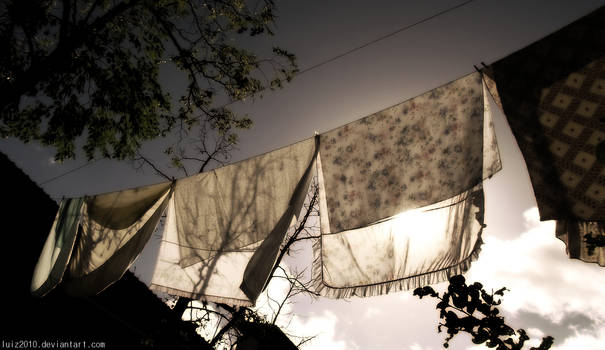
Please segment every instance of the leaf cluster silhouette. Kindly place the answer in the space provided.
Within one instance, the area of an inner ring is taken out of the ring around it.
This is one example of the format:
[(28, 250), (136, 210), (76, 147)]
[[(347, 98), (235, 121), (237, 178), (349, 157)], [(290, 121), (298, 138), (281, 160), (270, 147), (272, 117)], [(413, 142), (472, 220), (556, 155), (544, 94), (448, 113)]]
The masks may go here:
[[(256, 95), (266, 88), (278, 88), (297, 71), (294, 55), (279, 47), (260, 47), (254, 50), (244, 47), (242, 39), (249, 36), (264, 37), (271, 34), (275, 18), (275, 5), (272, 0), (260, 0), (255, 3), (239, 0), (79, 0), (7, 0), (0, 3), (0, 137), (15, 137), (24, 142), (37, 141), (56, 149), (55, 160), (73, 159), (81, 146), (89, 160), (99, 155), (108, 158), (127, 159), (133, 157), (145, 141), (168, 135), (177, 128), (181, 136), (190, 132), (194, 126), (206, 125), (230, 145), (237, 143), (236, 131), (251, 127), (250, 116), (237, 114), (224, 105), (220, 106), (215, 102), (217, 95), (231, 102)], [(162, 74), (170, 78), (160, 80)]]
[[(489, 293), (483, 289), (482, 284), (477, 282), (467, 286), (463, 275), (457, 275), (450, 278), (447, 291), (441, 296), (430, 286), (421, 287), (414, 290), (413, 294), (421, 298), (428, 296), (439, 299), (436, 307), (439, 311), (441, 321), (438, 327), (438, 332), (446, 331), (448, 335), (443, 345), (446, 349), (454, 336), (461, 332), (465, 332), (471, 335), (473, 343), (478, 344), (486, 343), (487, 347), (499, 350), (517, 350), (522, 349), (525, 343), (529, 338), (525, 330), (521, 329), (516, 331), (507, 325), (497, 306), (501, 304), (501, 298), (507, 289), (504, 287), (494, 292)], [(553, 343), (553, 337), (545, 336), (538, 347), (532, 347), (531, 350), (549, 350)]]

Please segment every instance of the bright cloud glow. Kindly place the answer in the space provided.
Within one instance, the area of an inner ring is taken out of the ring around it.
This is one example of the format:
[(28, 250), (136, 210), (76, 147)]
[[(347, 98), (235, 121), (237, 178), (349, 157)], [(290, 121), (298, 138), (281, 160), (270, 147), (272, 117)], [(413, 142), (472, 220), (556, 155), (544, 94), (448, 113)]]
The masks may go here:
[(552, 350), (566, 350), (589, 349), (603, 349), (605, 342), (605, 328), (602, 327), (596, 334), (590, 334), (578, 332), (575, 335), (564, 340), (562, 344), (555, 343), (555, 346), (553, 346)]
[(410, 345), (409, 350), (432, 350), (432, 348), (430, 347), (424, 347), (417, 343), (412, 343), (414, 344)]
[[(302, 349), (307, 350), (333, 349), (337, 350), (344, 349), (350, 349), (354, 350), (360, 348), (352, 341), (337, 340), (335, 336), (338, 322), (337, 316), (331, 311), (326, 310), (320, 314), (311, 314), (306, 319), (295, 315), (285, 327), (286, 333), (292, 333), (298, 336), (316, 336), (312, 340), (302, 346)], [(296, 343), (298, 339), (294, 338), (293, 341)]]
[(369, 307), (368, 309), (367, 307), (365, 314), (364, 312), (363, 318), (367, 318), (372, 319), (383, 314), (384, 313), (381, 309), (373, 307)]
[[(554, 237), (554, 222), (539, 222), (537, 208), (524, 212), (524, 232), (513, 239), (497, 238), (487, 232), (484, 237), (485, 243), (478, 261), (474, 262), (471, 269), (466, 275), (468, 282), (480, 281), (488, 291), (505, 286), (509, 289), (500, 308), (504, 313), (507, 323), (514, 328), (524, 328), (532, 339), (526, 343), (525, 349), (538, 345), (544, 335), (555, 336), (553, 350), (598, 349), (605, 343), (605, 310), (600, 306), (605, 298), (605, 276), (601, 267), (567, 258), (564, 244)], [(439, 349), (445, 335), (437, 333), (435, 327), (439, 319), (432, 300), (419, 300), (407, 291), (386, 296), (359, 299), (355, 298), (348, 302), (320, 299), (315, 306), (307, 306), (300, 310), (296, 305), (285, 305), (276, 323), (297, 343), (300, 339), (293, 336), (317, 336), (312, 341), (304, 344), (301, 349), (357, 349), (372, 346), (387, 349), (430, 350)], [(284, 279), (273, 278), (267, 290), (271, 298), (281, 301), (287, 290), (288, 284)], [(451, 349), (487, 350), (488, 347), (471, 345), (469, 335), (459, 334), (450, 345)], [(263, 295), (258, 300), (258, 311), (271, 317), (276, 304)], [(432, 286), (442, 291), (448, 283)]]
[[(532, 347), (537, 347), (541, 344), (541, 339), (546, 335), (540, 330), (535, 328), (526, 329), (527, 334), (530, 338), (524, 345), (524, 349), (529, 349)], [(468, 350), (491, 350), (484, 344), (480, 345), (474, 345), (466, 349)], [(551, 348), (552, 350), (556, 350), (555, 348)], [(518, 341), (517, 337), (515, 340)]]
[[(568, 338), (558, 340), (555, 333), (555, 349), (597, 349), (593, 344), (605, 344), (605, 332), (595, 332), (587, 329), (579, 330), (570, 325), (565, 325), (565, 320), (574, 315), (579, 315), (592, 322), (594, 329), (605, 329), (605, 310), (601, 307), (605, 296), (605, 275), (601, 267), (576, 260), (568, 259), (565, 252), (565, 245), (554, 236), (555, 221), (540, 222), (537, 208), (532, 208), (524, 213), (526, 231), (516, 239), (504, 240), (492, 237), (486, 237), (479, 260), (474, 263), (467, 276), (468, 282), (481, 281), (487, 290), (494, 289), (505, 286), (511, 290), (505, 294), (501, 309), (513, 317), (525, 314), (536, 314), (554, 324), (563, 324), (572, 334)], [(531, 329), (530, 336), (540, 338), (544, 335), (539, 330)], [(513, 327), (526, 327), (522, 323)], [(481, 349), (484, 347), (475, 347), (472, 349)]]
[[(281, 303), (286, 295), (289, 284), (287, 280), (283, 278), (284, 274), (281, 269), (277, 269), (274, 276), (268, 285), (266, 290), (257, 299), (255, 310), (258, 314), (265, 316), (266, 319), (271, 321), (279, 307), (279, 303)], [(280, 312), (281, 316), (290, 312), (290, 305), (284, 305)]]
[[(325, 349), (358, 349), (354, 342), (335, 339), (338, 320), (337, 316), (331, 311), (325, 310), (320, 313), (310, 313), (306, 315), (298, 315), (292, 314), (292, 304), (286, 303), (282, 308), (276, 321), (276, 323), (291, 339), (297, 345), (304, 337), (314, 337), (313, 339), (303, 344), (301, 348), (306, 350)], [(277, 277), (272, 278), (265, 293), (261, 294), (257, 301), (256, 311), (271, 321), (279, 306), (276, 302), (282, 303), (289, 287), (289, 282), (278, 276), (284, 276), (283, 272), (279, 269), (275, 272)], [(377, 309), (368, 309), (368, 312), (374, 314), (381, 311)]]

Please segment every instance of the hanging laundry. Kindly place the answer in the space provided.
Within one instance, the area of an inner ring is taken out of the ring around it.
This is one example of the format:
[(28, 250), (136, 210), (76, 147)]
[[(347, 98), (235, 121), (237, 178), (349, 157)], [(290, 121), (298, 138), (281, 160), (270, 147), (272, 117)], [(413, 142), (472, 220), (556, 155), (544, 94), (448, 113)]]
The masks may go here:
[[(69, 295), (92, 295), (100, 292), (119, 279), (135, 260), (154, 231), (170, 197), (172, 183), (162, 183), (148, 186), (84, 198), (69, 199), (62, 201), (58, 214), (34, 273), (32, 281), (32, 294), (41, 296), (51, 289), (40, 290), (39, 285), (54, 287), (61, 279), (63, 287)], [(47, 279), (49, 246), (63, 240), (61, 250), (55, 248), (54, 253), (59, 255), (60, 259), (53, 259), (52, 273)], [(40, 282), (46, 278), (48, 282)]]
[(483, 194), (482, 185), (481, 184), (450, 199), (420, 209), (412, 209), (383, 221), (362, 228), (345, 231), (340, 233), (323, 235), (316, 243), (314, 272), (316, 291), (325, 296), (336, 298), (361, 297), (379, 295), (445, 281), (451, 276), (465, 272), (470, 266), (471, 261), (477, 258), (482, 242), (480, 238), (483, 226)]
[(233, 164), (177, 181), (173, 200), (169, 206), (158, 259), (151, 282), (152, 289), (186, 297), (238, 305), (253, 305), (257, 297), (264, 288), (271, 274), (285, 234), (298, 215), (307, 192), (317, 150), (316, 141), (312, 138), (277, 150)]
[(486, 72), (493, 80), (488, 85), (498, 103), (502, 108), (525, 159), (539, 210), (541, 220), (564, 220), (557, 224), (557, 236), (567, 244), (570, 256), (591, 262), (603, 261), (596, 257), (605, 254), (605, 248), (598, 248), (590, 254), (584, 236), (588, 234), (602, 235), (602, 222), (605, 218), (605, 8), (601, 8), (545, 38), (490, 65)]
[(314, 277), (316, 290), (323, 295), (333, 297), (363, 296), (376, 295), (445, 280), (450, 275), (466, 271), (472, 258), (477, 255), (483, 226), (483, 195), (481, 183), (500, 169), (501, 165), (489, 109), (480, 74), (474, 73), (390, 108), (321, 135), (320, 150), (317, 163), (320, 192), (320, 216), (321, 238), (315, 245)]
[(240, 248), (261, 241), (277, 224), (286, 210), (296, 187), (311, 162), (315, 149), (314, 138), (307, 140), (243, 161), (179, 180), (175, 189), (176, 223), (179, 236), (181, 260), (180, 265), (185, 267), (207, 259), (218, 253)]
[(63, 275), (68, 265), (72, 252), (78, 228), (80, 222), (81, 210), (83, 202), (82, 198), (69, 198), (61, 201), (57, 214), (45, 243), (39, 259), (35, 267), (31, 285), (31, 291), (34, 296), (43, 296), (52, 290), (63, 279)]
[(69, 278), (64, 284), (65, 291), (73, 295), (89, 295), (98, 293), (119, 279), (134, 262), (155, 230), (171, 196), (172, 183), (166, 182), (154, 185), (94, 196), (88, 199), (83, 206), (83, 213), (81, 223), (81, 230), (69, 268)]
[(567, 252), (570, 258), (579, 259), (586, 262), (595, 263), (605, 267), (605, 248), (598, 246), (605, 244), (605, 228), (603, 222), (587, 221), (575, 221), (557, 220), (556, 229), (556, 237), (565, 243)]
[(252, 305), (267, 283), (275, 265), (284, 236), (300, 211), (313, 173), (314, 161), (318, 149), (316, 137), (250, 159), (171, 183), (165, 183), (100, 195), (84, 199), (68, 199), (62, 204), (32, 280), (32, 294), (43, 295), (61, 281), (66, 292), (73, 295), (89, 295), (98, 293), (120, 278), (138, 256), (154, 231), (167, 206), (169, 207), (163, 230), (163, 239), (150, 288), (178, 295), (239, 305)]

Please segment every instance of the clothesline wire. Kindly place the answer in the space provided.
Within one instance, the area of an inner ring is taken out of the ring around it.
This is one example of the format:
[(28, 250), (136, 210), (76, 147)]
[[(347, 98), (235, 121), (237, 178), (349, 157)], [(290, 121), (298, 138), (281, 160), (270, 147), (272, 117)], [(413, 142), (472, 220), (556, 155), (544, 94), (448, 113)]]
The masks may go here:
[[(475, 1), (476, 0), (468, 0), (466, 1), (448, 8), (410, 24), (405, 25), (391, 32), (386, 34), (343, 52), (325, 60), (303, 69), (293, 74), (293, 78), (309, 72), (360, 50), (405, 31), (414, 28), (414, 27), (429, 21), (435, 18), (465, 6)], [(230, 105), (255, 95), (254, 94), (247, 95), (241, 98), (233, 100), (224, 104), (218, 108), (223, 108)], [(266, 87), (255, 93), (266, 91)]]
[(91, 165), (99, 160), (100, 159), (95, 159), (88, 161), (88, 162), (77, 167), (71, 169), (63, 173), (48, 179), (40, 183), (39, 185), (43, 185), (58, 179), (71, 173), (81, 169), (90, 165)]
[[(391, 37), (438, 17), (474, 2), (476, 0), (468, 0), (457, 5), (453, 6), (417, 21), (399, 28), (391, 32), (374, 39), (320, 62), (301, 70), (294, 74), (294, 77), (307, 73), (341, 58)], [(56, 180), (71, 173), (81, 169), (96, 162), (99, 159), (95, 159), (64, 173), (48, 179), (40, 183), (40, 186)], [(230, 101), (219, 108), (223, 108), (251, 96), (247, 96), (240, 99)], [(265, 89), (261, 90), (262, 91), (267, 90)]]
[(434, 14), (430, 16), (408, 25), (406, 25), (390, 33), (383, 35), (379, 37), (354, 48), (348, 50), (344, 52), (326, 60), (311, 66), (300, 71), (295, 74), (295, 77), (318, 68), (324, 65), (332, 62), (350, 54), (384, 40), (428, 21), (435, 18), (457, 9), (467, 5), (476, 0), (467, 0), (467, 1), (441, 11)]

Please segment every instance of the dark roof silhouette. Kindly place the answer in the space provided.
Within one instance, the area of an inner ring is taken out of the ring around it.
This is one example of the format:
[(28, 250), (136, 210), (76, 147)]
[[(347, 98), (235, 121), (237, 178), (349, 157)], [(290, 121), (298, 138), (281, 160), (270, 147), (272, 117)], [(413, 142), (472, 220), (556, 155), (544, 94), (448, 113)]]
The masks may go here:
[(5, 155), (0, 153), (0, 164), (7, 189), (1, 207), (3, 225), (1, 231), (4, 251), (1, 255), (4, 278), (1, 289), (3, 305), (1, 314), (4, 320), (0, 340), (7, 341), (25, 340), (38, 342), (37, 347), (44, 341), (53, 342), (105, 342), (105, 348), (210, 349), (208, 345), (195, 331), (195, 326), (180, 319), (174, 312), (131, 273), (127, 272), (123, 278), (98, 295), (86, 298), (76, 298), (67, 296), (58, 288), (42, 298), (31, 297), (30, 282), (34, 268), (51, 226), (58, 207), (56, 203)]
[(254, 350), (269, 349), (292, 350), (298, 349), (294, 343), (284, 334), (280, 328), (273, 324), (258, 322), (242, 322), (237, 325), (237, 328), (241, 335), (238, 341), (238, 350)]

